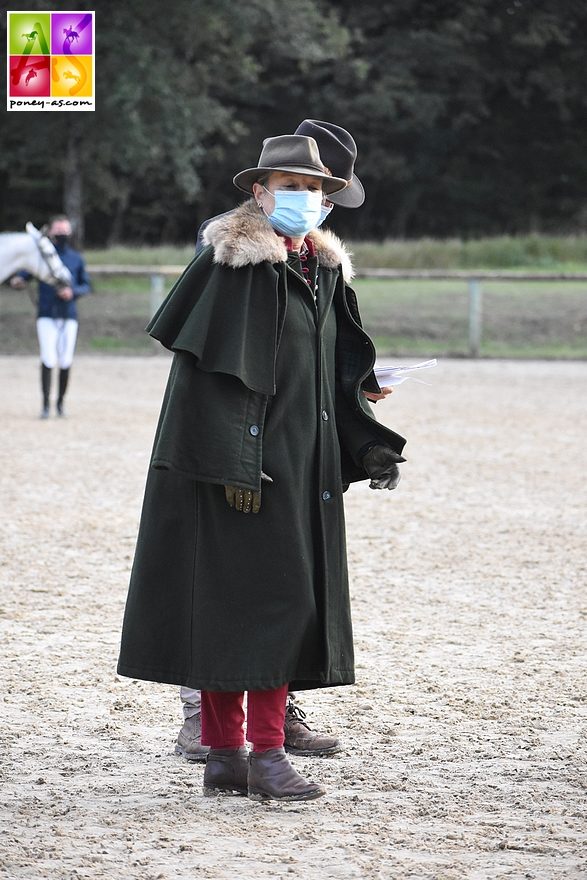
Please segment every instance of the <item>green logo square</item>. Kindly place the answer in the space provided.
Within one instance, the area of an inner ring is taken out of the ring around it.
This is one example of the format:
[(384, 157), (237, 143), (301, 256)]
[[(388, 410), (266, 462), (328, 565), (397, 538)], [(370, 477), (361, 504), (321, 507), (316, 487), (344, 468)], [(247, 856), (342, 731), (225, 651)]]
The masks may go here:
[(50, 55), (50, 13), (42, 13), (34, 12), (9, 12), (9, 55)]

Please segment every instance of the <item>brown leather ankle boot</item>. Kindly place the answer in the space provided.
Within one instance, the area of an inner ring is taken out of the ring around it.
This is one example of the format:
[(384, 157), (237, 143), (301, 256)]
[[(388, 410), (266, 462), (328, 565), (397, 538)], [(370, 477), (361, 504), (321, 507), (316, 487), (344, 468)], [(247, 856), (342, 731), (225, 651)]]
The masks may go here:
[(248, 797), (254, 801), (277, 800), (286, 802), (310, 800), (323, 796), (326, 792), (321, 786), (310, 782), (295, 770), (289, 761), (283, 748), (277, 748), (262, 752), (251, 752), (249, 758), (248, 791)]
[(286, 713), (284, 723), (284, 734), (285, 738), (284, 747), (287, 753), (300, 756), (323, 756), (335, 754), (341, 750), (341, 746), (337, 737), (312, 730), (306, 720), (306, 714), (293, 700), (290, 695), (286, 708)]
[(235, 794), (246, 795), (248, 791), (247, 782), (248, 778), (248, 751), (245, 746), (238, 749), (209, 749), (204, 775), (203, 786), (205, 796), (214, 796), (220, 794)]

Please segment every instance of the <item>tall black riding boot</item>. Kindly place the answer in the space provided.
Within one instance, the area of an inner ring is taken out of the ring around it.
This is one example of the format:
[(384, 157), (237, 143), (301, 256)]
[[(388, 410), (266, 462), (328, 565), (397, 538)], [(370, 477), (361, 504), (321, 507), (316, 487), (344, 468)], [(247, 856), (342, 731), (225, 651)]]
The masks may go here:
[(41, 362), (41, 382), (43, 403), (40, 418), (45, 419), (49, 417), (50, 392), (51, 386), (51, 378), (52, 370)]
[(69, 379), (69, 368), (65, 369), (60, 369), (59, 374), (59, 386), (57, 404), (57, 414), (60, 416), (64, 416), (63, 402)]

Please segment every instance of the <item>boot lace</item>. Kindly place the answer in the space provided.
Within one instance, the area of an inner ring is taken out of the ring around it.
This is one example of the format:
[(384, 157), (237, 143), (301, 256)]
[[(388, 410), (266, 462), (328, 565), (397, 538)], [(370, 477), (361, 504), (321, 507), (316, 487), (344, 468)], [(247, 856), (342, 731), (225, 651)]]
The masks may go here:
[(298, 706), (294, 702), (290, 700), (287, 705), (286, 714), (290, 719), (300, 723), (310, 731), (309, 725), (305, 722), (306, 717), (306, 713)]

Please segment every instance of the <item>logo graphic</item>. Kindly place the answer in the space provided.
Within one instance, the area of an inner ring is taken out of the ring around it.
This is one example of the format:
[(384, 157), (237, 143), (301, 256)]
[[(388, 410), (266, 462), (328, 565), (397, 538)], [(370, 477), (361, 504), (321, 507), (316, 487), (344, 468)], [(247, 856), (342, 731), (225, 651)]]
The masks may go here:
[(7, 109), (18, 111), (95, 110), (94, 12), (18, 12), (7, 12)]

